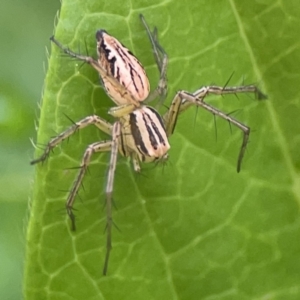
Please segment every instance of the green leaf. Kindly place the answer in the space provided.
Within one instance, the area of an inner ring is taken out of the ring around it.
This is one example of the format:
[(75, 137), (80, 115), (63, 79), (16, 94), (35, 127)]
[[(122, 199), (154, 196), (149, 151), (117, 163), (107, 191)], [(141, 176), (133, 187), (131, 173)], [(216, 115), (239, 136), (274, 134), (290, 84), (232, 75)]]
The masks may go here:
[[(269, 100), (259, 102), (249, 95), (218, 97), (210, 97), (209, 103), (228, 113), (235, 111), (234, 116), (252, 128), (251, 139), (240, 173), (236, 174), (236, 161), (242, 137), (241, 132), (235, 128), (230, 129), (225, 121), (217, 119), (217, 140), (213, 116), (200, 109), (191, 109), (180, 117), (175, 133), (171, 138), (170, 163), (163, 168), (144, 164), (142, 176), (136, 176), (127, 160), (120, 157), (116, 176), (114, 198), (116, 207), (113, 213), (114, 221), (120, 230), (113, 230), (113, 247), (107, 277), (101, 275), (105, 253), (105, 212), (103, 208), (108, 154), (95, 155), (76, 204), (77, 232), (71, 232), (68, 219), (64, 212), (64, 203), (77, 171), (68, 168), (78, 166), (86, 145), (107, 137), (94, 128), (84, 129), (57, 148), (46, 163), (37, 165), (31, 215), (28, 231), (27, 257), (24, 289), (26, 299), (258, 299), (299, 299), (299, 282), (300, 221), (299, 214), (300, 193), (299, 118), (299, 13), (297, 1), (276, 2), (269, 0), (259, 0), (250, 5), (248, 1), (155, 1), (70, 1), (64, 1), (55, 34), (57, 39), (75, 51), (86, 44), (90, 55), (96, 56), (94, 35), (95, 29), (104, 28), (120, 40), (137, 55), (146, 69), (153, 87), (158, 77), (147, 37), (138, 17), (141, 12), (151, 27), (157, 26), (161, 43), (169, 55), (170, 62), (168, 70), (169, 86), (168, 105), (178, 89), (192, 91), (211, 83), (223, 85), (234, 70), (232, 85), (257, 82), (263, 91), (269, 96)], [(69, 126), (70, 122), (64, 115), (76, 120), (95, 113), (103, 117), (107, 116), (107, 111), (113, 104), (100, 87), (97, 73), (88, 65), (82, 65), (61, 54), (57, 47), (52, 47), (39, 126), (38, 142), (45, 143), (53, 136)]]

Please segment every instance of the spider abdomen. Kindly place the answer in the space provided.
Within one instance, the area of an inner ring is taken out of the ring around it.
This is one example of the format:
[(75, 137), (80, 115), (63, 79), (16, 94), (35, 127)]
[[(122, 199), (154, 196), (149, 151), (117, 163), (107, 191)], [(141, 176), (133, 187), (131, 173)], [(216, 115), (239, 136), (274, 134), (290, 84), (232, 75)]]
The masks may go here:
[(134, 152), (138, 155), (140, 161), (145, 162), (150, 162), (161, 159), (165, 159), (167, 155), (166, 155), (170, 147), (164, 125), (161, 117), (154, 108), (146, 106), (142, 106), (128, 115), (127, 115), (120, 119), (123, 124), (121, 131), (122, 131), (120, 145), (120, 151), (123, 156), (128, 156)]
[[(97, 43), (98, 61), (101, 67), (106, 71), (108, 75), (115, 78), (131, 95), (136, 101), (143, 101), (148, 97), (150, 89), (149, 80), (143, 67), (136, 57), (123, 45), (115, 38), (107, 33), (105, 30), (97, 30), (96, 35)], [(108, 94), (115, 103), (119, 105), (126, 104), (128, 103), (122, 94), (114, 84), (113, 87), (111, 81), (102, 77), (103, 86)]]

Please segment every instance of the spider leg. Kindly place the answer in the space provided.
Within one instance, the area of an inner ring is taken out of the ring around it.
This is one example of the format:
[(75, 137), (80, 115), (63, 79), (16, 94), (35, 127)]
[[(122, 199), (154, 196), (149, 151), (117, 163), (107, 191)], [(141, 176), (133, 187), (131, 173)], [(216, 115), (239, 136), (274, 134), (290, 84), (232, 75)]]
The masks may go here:
[[(98, 61), (91, 57), (78, 54), (72, 51), (68, 48), (64, 46), (52, 36), (50, 40), (60, 48), (63, 52), (72, 57), (87, 63), (91, 65), (99, 74), (101, 78), (102, 83), (106, 82), (105, 83), (105, 88), (107, 93), (113, 101), (117, 104), (128, 103), (132, 103), (138, 107), (139, 103), (125, 87), (121, 85), (119, 81), (114, 77), (109, 74)], [(120, 95), (122, 98), (122, 103), (119, 103), (119, 99)], [(111, 94), (107, 91), (110, 90), (114, 92)]]
[(134, 171), (138, 173), (140, 173), (141, 169), (140, 164), (138, 157), (139, 156), (135, 153), (134, 152), (131, 156), (133, 167)]
[(163, 57), (165, 53), (165, 52), (158, 42), (157, 33), (157, 28), (155, 27), (152, 33), (143, 15), (141, 14), (140, 13), (140, 18), (142, 23), (145, 28), (149, 39), (151, 43), (152, 48), (155, 60), (159, 70), (161, 72), (162, 69)]
[(51, 38), (50, 36), (50, 41), (57, 45), (64, 53), (76, 59), (80, 60), (93, 66), (101, 75), (102, 77), (102, 73), (105, 77), (107, 74), (107, 72), (99, 65), (97, 61), (92, 58), (92, 57), (79, 54), (72, 51), (67, 47), (63, 46), (60, 42), (56, 40), (54, 36), (52, 36)]
[(111, 151), (112, 147), (112, 141), (101, 141), (89, 145), (86, 149), (81, 162), (80, 166), (80, 170), (74, 182), (66, 202), (66, 207), (67, 213), (71, 220), (71, 228), (73, 231), (76, 229), (75, 222), (75, 216), (73, 212), (73, 207), (76, 196), (81, 185), (86, 172), (90, 162), (91, 157), (94, 153), (99, 152), (106, 152)]
[(137, 107), (133, 104), (125, 104), (123, 105), (112, 107), (108, 110), (108, 114), (112, 115), (115, 118), (120, 118), (133, 112), (136, 108)]
[(164, 101), (167, 95), (167, 72), (168, 58), (167, 54), (163, 48), (158, 41), (157, 30), (156, 26), (153, 31), (152, 33), (145, 19), (142, 14), (140, 14), (140, 18), (147, 32), (148, 37), (151, 43), (152, 49), (157, 66), (160, 73), (160, 78), (158, 84), (156, 88), (147, 98), (145, 103), (146, 103), (150, 102), (158, 97), (160, 98), (158, 104), (159, 105), (163, 104)]
[(267, 99), (267, 96), (262, 93), (258, 88), (257, 86), (253, 85), (246, 85), (244, 86), (238, 86), (230, 87), (224, 86), (226, 87), (214, 86), (207, 86), (203, 87), (195, 92), (194, 95), (199, 98), (203, 98), (210, 93), (212, 94), (221, 95), (227, 94), (248, 93), (254, 93), (257, 99), (259, 100), (263, 100)]
[(173, 133), (175, 128), (178, 115), (184, 111), (189, 107), (194, 105), (199, 106), (203, 108), (211, 113), (220, 117), (226, 120), (238, 128), (243, 132), (243, 139), (238, 157), (237, 166), (237, 172), (240, 172), (241, 166), (242, 161), (244, 156), (250, 133), (250, 128), (229, 115), (228, 115), (208, 104), (203, 100), (209, 93), (219, 95), (227, 94), (246, 93), (253, 92), (259, 100), (266, 99), (266, 97), (256, 86), (252, 85), (247, 86), (229, 87), (209, 86), (203, 87), (195, 92), (194, 93), (190, 93), (186, 91), (179, 91), (175, 96), (168, 111), (164, 114), (163, 119), (165, 124), (166, 130), (168, 136)]
[(111, 239), (111, 234), (113, 222), (112, 219), (112, 199), (114, 179), (117, 159), (118, 155), (118, 151), (119, 137), (121, 133), (121, 125), (118, 121), (114, 123), (112, 131), (112, 139), (110, 143), (110, 147), (111, 153), (108, 172), (108, 178), (106, 186), (106, 205), (107, 219), (106, 228), (107, 232), (106, 251), (105, 261), (103, 270), (103, 274), (106, 275), (107, 271), (110, 252), (112, 248)]
[(112, 130), (112, 126), (110, 123), (96, 115), (92, 115), (85, 118), (75, 123), (70, 127), (49, 141), (46, 146), (42, 155), (39, 157), (35, 159), (30, 162), (31, 165), (41, 162), (45, 161), (49, 155), (52, 149), (54, 148), (64, 140), (79, 130), (88, 126), (92, 124), (99, 128), (102, 131), (110, 135)]

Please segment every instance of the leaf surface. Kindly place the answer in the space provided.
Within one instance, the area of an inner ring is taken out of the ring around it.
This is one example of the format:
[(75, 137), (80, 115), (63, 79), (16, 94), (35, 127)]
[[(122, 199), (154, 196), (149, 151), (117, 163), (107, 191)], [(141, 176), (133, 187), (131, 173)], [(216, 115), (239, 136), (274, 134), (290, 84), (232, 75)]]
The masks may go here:
[[(168, 54), (170, 61), (168, 71), (169, 87), (168, 106), (177, 90), (194, 91), (203, 85), (212, 84), (223, 85), (234, 71), (230, 85), (257, 83), (268, 96), (269, 100), (259, 102), (251, 95), (212, 97), (207, 101), (251, 127), (251, 142), (248, 146), (241, 173), (236, 174), (236, 161), (243, 134), (238, 129), (229, 127), (225, 121), (217, 119), (215, 128), (214, 118), (207, 112), (191, 108), (179, 118), (175, 133), (171, 138), (170, 162), (165, 167), (144, 165), (141, 176), (137, 176), (126, 159), (119, 157), (114, 193), (114, 221), (120, 230), (113, 230), (113, 247), (107, 277), (101, 276), (105, 250), (105, 226), (104, 195), (108, 154), (95, 155), (76, 203), (77, 231), (71, 233), (68, 219), (64, 213), (64, 203), (77, 171), (68, 168), (77, 167), (87, 144), (109, 138), (93, 127), (82, 130), (54, 150), (48, 161), (36, 167), (34, 196), (28, 234), (25, 292), (26, 299), (263, 299), (299, 299), (300, 246), (299, 213), (300, 193), (299, 124), (299, 14), (296, 1), (280, 2), (261, 0), (249, 5), (247, 1), (195, 1), (188, 4), (177, 1), (119, 1), (64, 1), (55, 33), (56, 38), (71, 49), (85, 51), (85, 42), (90, 55), (96, 56), (94, 32), (103, 27), (135, 53), (145, 67), (153, 88), (157, 82), (158, 76), (145, 31), (138, 18), (139, 13), (143, 14), (151, 28), (157, 25), (160, 42)], [(70, 122), (63, 114), (75, 121), (94, 113), (113, 121), (106, 113), (113, 104), (100, 87), (97, 73), (91, 68), (62, 55), (58, 48), (53, 47), (46, 79), (46, 86), (39, 125), (38, 142), (43, 143), (69, 126)]]

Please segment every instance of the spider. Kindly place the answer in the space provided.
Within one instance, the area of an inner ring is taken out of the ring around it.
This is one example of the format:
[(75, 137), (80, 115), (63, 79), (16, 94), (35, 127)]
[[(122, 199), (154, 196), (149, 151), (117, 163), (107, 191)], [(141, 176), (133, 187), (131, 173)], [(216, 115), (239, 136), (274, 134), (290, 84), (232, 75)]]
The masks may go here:
[(131, 158), (134, 171), (141, 172), (140, 163), (159, 162), (167, 160), (170, 147), (168, 137), (173, 134), (178, 116), (189, 107), (195, 105), (203, 108), (211, 113), (224, 119), (238, 128), (243, 132), (243, 138), (237, 162), (237, 169), (239, 173), (250, 133), (250, 128), (228, 115), (208, 104), (204, 100), (209, 93), (218, 95), (242, 93), (254, 93), (259, 100), (267, 98), (255, 85), (249, 85), (233, 87), (222, 86), (205, 86), (192, 93), (182, 90), (176, 93), (166, 113), (162, 116), (152, 107), (147, 104), (151, 101), (159, 98), (158, 104), (162, 104), (167, 94), (167, 78), (166, 74), (168, 62), (168, 56), (158, 41), (158, 35), (156, 26), (152, 32), (142, 14), (140, 16), (141, 22), (145, 28), (152, 47), (155, 60), (160, 76), (156, 89), (150, 93), (150, 84), (144, 68), (135, 56), (123, 45), (119, 41), (104, 30), (98, 30), (96, 34), (98, 59), (76, 53), (65, 47), (53, 37), (49, 39), (68, 55), (91, 65), (99, 74), (102, 85), (107, 94), (117, 106), (110, 108), (108, 112), (117, 120), (112, 124), (97, 115), (88, 116), (78, 121), (48, 142), (41, 156), (30, 162), (34, 164), (45, 161), (52, 149), (74, 133), (92, 124), (112, 138), (108, 141), (98, 141), (89, 145), (86, 149), (82, 158), (79, 172), (69, 193), (66, 203), (66, 211), (71, 220), (71, 229), (75, 230), (75, 217), (73, 211), (73, 207), (75, 199), (93, 154), (97, 152), (110, 152), (110, 158), (105, 192), (106, 198), (106, 252), (103, 270), (103, 274), (107, 275), (108, 263), (112, 247), (111, 236), (113, 222), (112, 217), (112, 200), (115, 170), (118, 153), (123, 156)]

